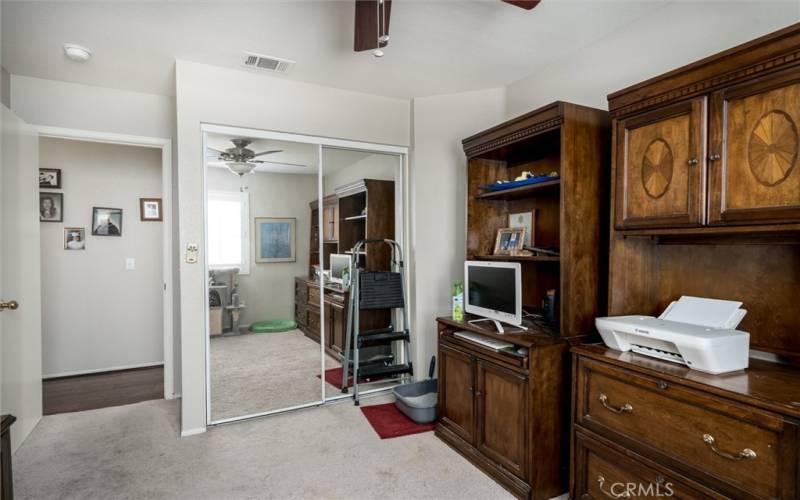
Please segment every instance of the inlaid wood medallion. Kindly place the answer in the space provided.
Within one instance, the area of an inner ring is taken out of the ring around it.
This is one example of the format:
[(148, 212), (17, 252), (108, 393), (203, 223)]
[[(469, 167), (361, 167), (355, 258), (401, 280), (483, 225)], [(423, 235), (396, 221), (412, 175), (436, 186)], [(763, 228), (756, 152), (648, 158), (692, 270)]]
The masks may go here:
[(668, 143), (660, 138), (656, 138), (646, 148), (642, 162), (642, 184), (648, 196), (655, 199), (660, 198), (667, 190), (672, 180), (674, 164), (674, 159), (672, 151)]
[(762, 116), (756, 124), (750, 136), (748, 147), (748, 159), (750, 170), (760, 183), (767, 186), (775, 186), (786, 179), (796, 164), (798, 152), (798, 131), (795, 123), (787, 113), (779, 110), (773, 110)]

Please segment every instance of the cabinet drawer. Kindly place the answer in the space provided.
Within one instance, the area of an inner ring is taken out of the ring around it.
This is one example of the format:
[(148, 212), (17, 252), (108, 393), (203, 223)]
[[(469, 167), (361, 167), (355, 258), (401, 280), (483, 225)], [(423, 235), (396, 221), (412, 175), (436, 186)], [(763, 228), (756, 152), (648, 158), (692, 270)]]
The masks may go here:
[(573, 485), (572, 497), (576, 499), (627, 498), (645, 498), (668, 497), (676, 499), (695, 499), (726, 498), (688, 480), (677, 478), (681, 475), (660, 468), (642, 457), (628, 452), (624, 454), (589, 436), (576, 431), (575, 438), (575, 458), (577, 465)]
[(308, 303), (316, 305), (320, 305), (320, 292), (319, 288), (315, 287), (308, 287)]
[(794, 492), (796, 479), (791, 466), (797, 454), (796, 429), (779, 416), (693, 390), (619, 368), (581, 358), (577, 372), (579, 392), (576, 396), (576, 420), (578, 424), (602, 435), (610, 436), (631, 448), (662, 455), (668, 465), (686, 470), (687, 474), (698, 476), (727, 490), (746, 492), (758, 497), (775, 498), (786, 497), (787, 492)]

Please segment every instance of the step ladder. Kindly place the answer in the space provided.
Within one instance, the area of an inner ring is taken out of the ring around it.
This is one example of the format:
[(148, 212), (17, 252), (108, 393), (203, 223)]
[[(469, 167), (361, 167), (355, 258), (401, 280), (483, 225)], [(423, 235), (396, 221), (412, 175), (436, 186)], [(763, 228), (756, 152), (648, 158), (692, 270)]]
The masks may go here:
[[(349, 297), (346, 339), (342, 359), (342, 392), (347, 394), (349, 378), (352, 374), (353, 386), (353, 396), (355, 405), (359, 405), (359, 385), (396, 379), (402, 381), (410, 378), (413, 374), (410, 352), (409, 312), (405, 302), (406, 279), (401, 247), (396, 241), (388, 239), (367, 239), (358, 241), (352, 250), (351, 265), (351, 288)], [(358, 257), (369, 245), (388, 245), (391, 249), (391, 271), (366, 271), (358, 268)], [(392, 324), (384, 328), (364, 331), (359, 330), (360, 310), (391, 310)], [(401, 363), (396, 363), (394, 354), (385, 354), (365, 358), (360, 351), (364, 348), (379, 346), (393, 346), (400, 341), (403, 346)], [(397, 316), (393, 311), (402, 309), (402, 328), (397, 328), (393, 321)]]

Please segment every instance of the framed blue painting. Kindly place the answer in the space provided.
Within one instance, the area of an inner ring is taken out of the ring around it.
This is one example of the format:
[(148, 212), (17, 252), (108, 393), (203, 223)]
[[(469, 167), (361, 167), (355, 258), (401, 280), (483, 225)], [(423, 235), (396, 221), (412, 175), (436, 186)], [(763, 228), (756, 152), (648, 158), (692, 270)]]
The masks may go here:
[(289, 218), (255, 217), (256, 249), (256, 263), (296, 262), (296, 218)]

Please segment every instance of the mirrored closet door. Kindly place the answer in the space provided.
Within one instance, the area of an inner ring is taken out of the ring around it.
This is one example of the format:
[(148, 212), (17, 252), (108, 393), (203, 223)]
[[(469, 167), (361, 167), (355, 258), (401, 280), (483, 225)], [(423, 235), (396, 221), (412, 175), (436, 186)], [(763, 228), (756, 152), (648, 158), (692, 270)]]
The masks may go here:
[(314, 207), (318, 206), (319, 164), (319, 145), (253, 138), (242, 135), (206, 133), (206, 145), (208, 308), (210, 421), (218, 422), (311, 404), (322, 401), (320, 372), (321, 366), (319, 340), (321, 326), (318, 277), (311, 271), (317, 260), (317, 225)]

